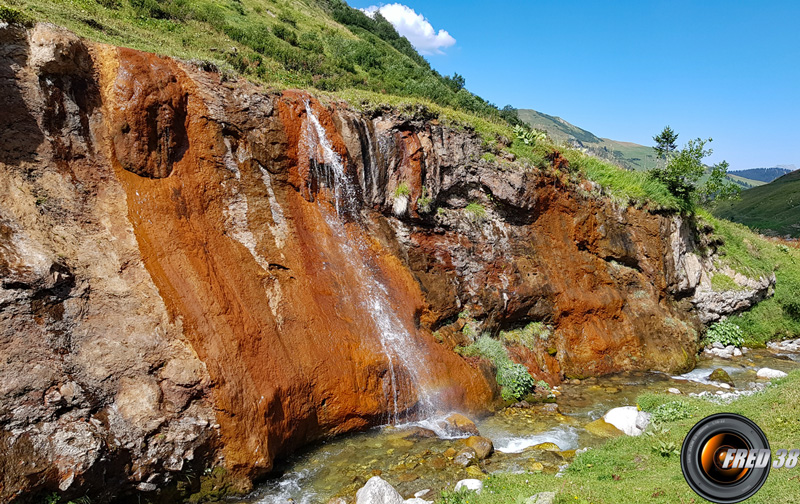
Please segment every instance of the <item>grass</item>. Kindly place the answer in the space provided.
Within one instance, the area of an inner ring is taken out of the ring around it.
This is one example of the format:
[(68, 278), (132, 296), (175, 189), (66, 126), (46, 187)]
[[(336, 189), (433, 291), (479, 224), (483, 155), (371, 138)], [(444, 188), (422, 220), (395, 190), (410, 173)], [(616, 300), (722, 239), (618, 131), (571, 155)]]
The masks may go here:
[(715, 233), (723, 242), (718, 251), (721, 263), (730, 267), (736, 271), (752, 278), (769, 276), (774, 272), (776, 279), (774, 296), (759, 303), (747, 312), (729, 319), (744, 331), (746, 346), (763, 346), (768, 340), (800, 336), (800, 250), (757, 235), (745, 226), (716, 218), (706, 211), (700, 209), (698, 216), (712, 225)]
[(736, 291), (740, 291), (745, 288), (739, 285), (729, 276), (725, 274), (721, 273), (715, 273), (711, 279), (711, 284), (712, 288), (715, 292)]
[(723, 202), (712, 209), (715, 215), (732, 221), (741, 223), (766, 234), (782, 236), (789, 235), (793, 237), (800, 237), (800, 171), (783, 176), (768, 184), (743, 191), (740, 200), (729, 202)]
[(470, 202), (464, 209), (467, 214), (472, 220), (479, 221), (485, 218), (486, 214), (486, 210), (480, 203), (474, 202)]
[(532, 322), (525, 326), (525, 327), (509, 331), (500, 331), (500, 338), (505, 344), (518, 344), (532, 350), (536, 349), (538, 340), (548, 340), (552, 332), (548, 326), (541, 322)]
[(587, 178), (599, 184), (609, 196), (615, 198), (625, 205), (630, 204), (638, 207), (649, 205), (655, 210), (680, 211), (689, 210), (681, 200), (670, 193), (662, 183), (648, 177), (645, 172), (623, 170), (610, 163), (574, 150), (568, 150), (563, 153), (572, 166), (578, 167)]
[[(646, 410), (657, 413), (661, 420), (649, 431), (652, 435), (618, 438), (578, 456), (562, 477), (557, 478), (543, 474), (503, 474), (491, 476), (484, 481), (484, 491), (479, 495), (471, 495), (465, 502), (472, 504), (522, 504), (530, 496), (541, 491), (556, 491), (556, 504), (621, 504), (630, 503), (683, 504), (704, 502), (686, 484), (680, 470), (679, 458), (670, 448), (679, 449), (688, 430), (701, 418), (717, 412), (730, 412), (742, 414), (754, 420), (765, 432), (773, 448), (795, 448), (800, 437), (800, 371), (795, 371), (785, 378), (776, 381), (764, 391), (738, 400), (728, 405), (718, 405), (698, 398), (686, 397), (678, 401), (670, 395), (647, 395), (639, 397), (639, 405)], [(748, 503), (756, 504), (782, 502), (796, 502), (798, 473), (796, 469), (773, 469), (765, 485)]]
[(379, 94), (419, 98), (473, 115), (503, 122), (501, 110), (463, 88), (461, 83), (436, 72), (386, 20), (377, 15), (373, 20), (340, 0), (3, 0), (0, 11), (6, 18), (18, 12), (37, 21), (49, 21), (63, 26), (88, 39), (162, 54), (187, 60), (201, 60), (245, 76), (251, 80), (280, 89), (293, 87), (323, 91), (341, 91), (354, 88)]

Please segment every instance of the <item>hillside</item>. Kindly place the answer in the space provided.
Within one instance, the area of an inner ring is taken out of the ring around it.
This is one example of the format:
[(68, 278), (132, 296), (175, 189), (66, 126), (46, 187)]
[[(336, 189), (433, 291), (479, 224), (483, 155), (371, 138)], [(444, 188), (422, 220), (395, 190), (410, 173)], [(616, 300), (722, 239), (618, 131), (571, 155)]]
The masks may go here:
[(429, 64), (387, 20), (378, 14), (373, 19), (341, 0), (198, 0), (190, 2), (182, 0), (77, 0), (66, 2), (54, 2), (46, 0), (5, 0), (0, 3), (0, 20), (21, 21), (48, 21), (65, 27), (81, 36), (92, 40), (195, 61), (210, 69), (220, 69), (224, 74), (245, 76), (250, 80), (280, 89), (298, 88), (337, 92), (352, 89), (364, 92), (410, 97), (505, 123), (496, 107), (466, 90), (462, 79), (443, 76), (431, 68)]
[[(519, 109), (517, 113), (520, 120), (531, 127), (544, 130), (556, 142), (569, 144), (589, 154), (609, 161), (623, 168), (630, 170), (646, 170), (651, 168), (657, 163), (652, 147), (629, 142), (618, 141), (600, 137), (586, 130), (572, 124), (559, 117), (552, 116), (530, 109)], [(729, 173), (728, 179), (745, 189), (760, 186), (789, 171), (781, 168), (745, 170)]]
[(757, 168), (734, 171), (730, 174), (753, 181), (757, 181), (765, 183), (769, 183), (776, 179), (793, 171), (792, 169), (781, 167), (774, 167), (770, 168)]
[(746, 225), (763, 233), (772, 235), (800, 237), (800, 169), (781, 177), (767, 184), (743, 192), (740, 200), (720, 203), (713, 212), (716, 216)]
[(630, 142), (623, 142), (599, 137), (592, 133), (570, 123), (559, 117), (552, 116), (530, 109), (519, 109), (517, 113), (520, 120), (534, 128), (545, 130), (554, 141), (561, 143), (567, 143), (583, 150), (592, 155), (611, 161), (624, 168), (631, 170), (644, 170), (651, 167), (655, 164), (655, 158), (652, 147), (645, 146)]

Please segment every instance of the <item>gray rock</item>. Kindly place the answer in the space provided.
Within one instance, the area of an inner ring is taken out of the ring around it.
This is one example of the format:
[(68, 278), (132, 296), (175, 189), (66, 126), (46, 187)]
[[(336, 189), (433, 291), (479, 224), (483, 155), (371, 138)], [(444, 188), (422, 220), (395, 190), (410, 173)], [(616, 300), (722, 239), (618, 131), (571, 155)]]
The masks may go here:
[(629, 436), (637, 436), (643, 433), (649, 424), (650, 418), (650, 414), (639, 410), (634, 406), (628, 406), (624, 407), (618, 407), (608, 411), (603, 417), (604, 421), (612, 425)]
[(455, 486), (455, 491), (458, 492), (463, 489), (473, 491), (478, 494), (480, 494), (483, 488), (483, 482), (477, 479), (465, 479), (457, 482)]
[(356, 504), (403, 504), (404, 500), (400, 494), (387, 482), (378, 476), (372, 476), (362, 488), (357, 491), (356, 496)]
[(471, 465), (477, 462), (478, 459), (476, 451), (472, 448), (468, 447), (459, 451), (454, 458), (453, 462), (457, 465), (464, 467)]
[(781, 378), (787, 376), (787, 373), (777, 370), (769, 368), (762, 368), (757, 371), (757, 377), (764, 379), (770, 379)]
[(555, 492), (541, 492), (531, 496), (525, 500), (525, 504), (554, 504), (556, 495)]

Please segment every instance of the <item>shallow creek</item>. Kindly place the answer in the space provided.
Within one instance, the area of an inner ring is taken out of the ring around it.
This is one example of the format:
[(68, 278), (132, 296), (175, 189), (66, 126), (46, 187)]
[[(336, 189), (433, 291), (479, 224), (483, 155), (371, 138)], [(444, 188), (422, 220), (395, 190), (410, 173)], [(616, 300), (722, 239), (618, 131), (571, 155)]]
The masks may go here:
[[(383, 426), (361, 433), (339, 437), (316, 445), (284, 461), (278, 468), (282, 475), (263, 484), (243, 502), (257, 504), (325, 504), (335, 496), (352, 496), (372, 475), (379, 475), (390, 483), (407, 499), (419, 491), (429, 490), (423, 499), (434, 500), (441, 490), (452, 487), (459, 480), (499, 472), (519, 472), (529, 470), (542, 470), (556, 474), (574, 455), (569, 451), (603, 444), (604, 440), (589, 433), (582, 426), (600, 417), (611, 408), (636, 404), (636, 397), (645, 392), (664, 393), (670, 388), (677, 388), (684, 394), (705, 394), (728, 400), (759, 387), (756, 370), (767, 367), (787, 372), (800, 367), (798, 355), (775, 355), (766, 350), (751, 350), (748, 354), (731, 360), (701, 359), (694, 371), (678, 376), (656, 373), (634, 372), (587, 380), (575, 385), (567, 383), (560, 386), (556, 404), (542, 404), (524, 408), (507, 408), (475, 421), (481, 435), (492, 440), (496, 452), (478, 465), (465, 468), (454, 463), (454, 454), (464, 448), (463, 440), (454, 438), (422, 437), (420, 427), (430, 427), (436, 420), (400, 426)], [(724, 389), (706, 379), (716, 367), (726, 370), (735, 384), (733, 389)], [(562, 452), (554, 453), (532, 448), (539, 443), (555, 443)]]

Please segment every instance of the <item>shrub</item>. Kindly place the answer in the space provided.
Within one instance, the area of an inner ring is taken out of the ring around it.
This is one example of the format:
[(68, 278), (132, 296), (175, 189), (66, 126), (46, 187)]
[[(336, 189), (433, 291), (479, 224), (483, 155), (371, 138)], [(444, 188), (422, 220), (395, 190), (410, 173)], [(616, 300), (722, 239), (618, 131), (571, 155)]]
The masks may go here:
[(707, 345), (717, 342), (725, 346), (732, 345), (736, 347), (741, 347), (744, 343), (744, 334), (740, 327), (728, 319), (716, 323), (709, 327), (704, 342)]
[(508, 401), (513, 400), (518, 401), (533, 390), (535, 386), (535, 382), (525, 366), (521, 364), (513, 363), (507, 363), (499, 368), (497, 372), (496, 380), (501, 389), (501, 395), (504, 400)]
[(524, 365), (512, 362), (506, 349), (501, 342), (487, 335), (483, 335), (472, 344), (460, 351), (463, 356), (475, 356), (489, 359), (496, 367), (496, 380), (501, 389), (501, 397), (507, 401), (518, 401), (533, 390), (536, 385), (535, 381)]
[(13, 8), (0, 5), (0, 21), (6, 22), (10, 24), (16, 24), (31, 25), (33, 21), (29, 16), (18, 10)]

